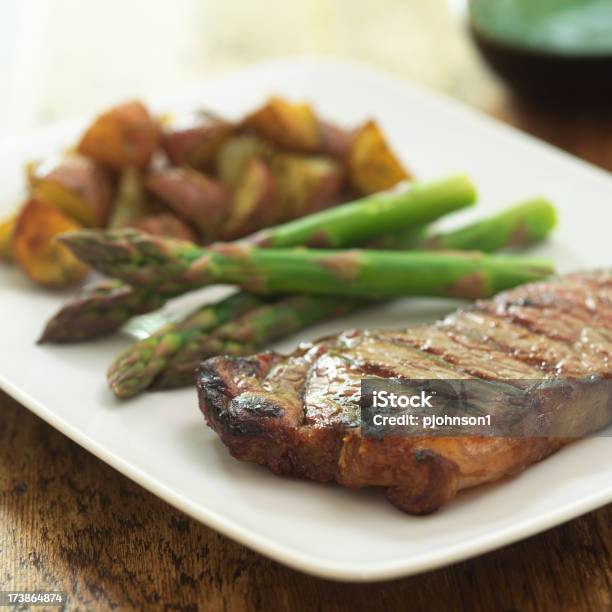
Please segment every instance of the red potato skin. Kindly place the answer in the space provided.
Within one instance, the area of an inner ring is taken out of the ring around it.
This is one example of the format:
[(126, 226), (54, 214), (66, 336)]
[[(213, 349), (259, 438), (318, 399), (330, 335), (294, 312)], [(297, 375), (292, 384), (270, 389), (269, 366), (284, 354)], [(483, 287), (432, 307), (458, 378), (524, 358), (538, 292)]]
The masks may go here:
[(319, 123), (321, 145), (320, 149), (320, 153), (330, 156), (342, 163), (347, 161), (351, 144), (354, 135), (349, 131), (341, 128), (329, 122), (321, 121)]
[(231, 201), (231, 191), (224, 184), (197, 171), (187, 168), (170, 168), (150, 173), (145, 180), (145, 187), (169, 206), (173, 211), (186, 220), (195, 224), (205, 240), (212, 240), (216, 239), (221, 225), (227, 217)]
[(324, 180), (320, 183), (317, 191), (310, 203), (308, 210), (304, 211), (302, 216), (311, 214), (338, 204), (340, 197), (340, 193), (344, 178), (340, 172), (335, 174), (331, 174)]
[(174, 215), (167, 213), (160, 213), (162, 214), (148, 216), (136, 221), (128, 226), (153, 235), (163, 237), (168, 237), (195, 242), (197, 241), (197, 237), (194, 231), (184, 222)]
[(161, 146), (172, 165), (179, 166), (186, 165), (200, 170), (208, 169), (213, 164), (215, 156), (225, 141), (232, 135), (234, 128), (231, 124), (223, 120), (205, 113), (197, 113), (183, 119), (178, 126), (170, 125), (163, 130), (161, 137)]
[(145, 106), (139, 101), (131, 101), (115, 107), (99, 116), (85, 132), (78, 145), (77, 150), (82, 154), (116, 171), (120, 171), (127, 167), (135, 167), (142, 172), (147, 168), (158, 146), (160, 138), (160, 132), (158, 122), (152, 118)]

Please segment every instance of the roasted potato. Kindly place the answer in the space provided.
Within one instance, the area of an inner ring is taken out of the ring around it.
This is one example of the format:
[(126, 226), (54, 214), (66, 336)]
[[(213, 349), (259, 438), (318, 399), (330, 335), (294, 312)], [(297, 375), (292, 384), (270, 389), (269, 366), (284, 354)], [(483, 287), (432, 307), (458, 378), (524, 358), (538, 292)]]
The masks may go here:
[(264, 106), (247, 116), (242, 123), (245, 128), (251, 129), (264, 138), (285, 149), (300, 152), (318, 152), (321, 145), (321, 136), (319, 123), (311, 106), (305, 103), (292, 103), (277, 97), (271, 97)]
[(277, 209), (276, 190), (274, 180), (268, 167), (259, 157), (252, 157), (248, 163), (247, 167), (234, 191), (230, 214), (223, 227), (221, 238), (228, 241), (237, 239), (269, 225), (274, 222), (278, 213)]
[(17, 219), (17, 214), (13, 214), (0, 221), (0, 259), (7, 260), (7, 261), (13, 259), (13, 251), (12, 242)]
[(217, 239), (221, 225), (228, 215), (231, 202), (231, 193), (228, 187), (216, 180), (195, 170), (188, 168), (170, 168), (151, 173), (146, 177), (145, 184), (146, 188), (165, 203), (182, 218), (194, 224), (201, 233), (204, 241)]
[(391, 150), (379, 126), (373, 121), (369, 121), (357, 130), (352, 139), (348, 154), (348, 169), (351, 186), (363, 194), (369, 194), (391, 188), (402, 180), (410, 180), (411, 176)]
[(151, 214), (151, 207), (147, 199), (142, 176), (135, 168), (131, 167), (123, 170), (120, 177), (112, 214), (108, 224), (109, 228), (118, 228), (128, 226)]
[(206, 170), (211, 168), (218, 151), (225, 141), (232, 135), (234, 128), (232, 124), (206, 112), (198, 112), (183, 116), (178, 120), (171, 122), (162, 129), (161, 144), (168, 158), (173, 165), (180, 166), (186, 165), (201, 170)]
[(170, 237), (195, 242), (197, 239), (195, 232), (184, 222), (174, 215), (169, 213), (163, 213), (155, 215), (150, 215), (132, 223), (129, 226), (156, 236)]
[(30, 199), (21, 211), (18, 217), (13, 237), (13, 253), (15, 261), (31, 280), (42, 285), (59, 288), (73, 285), (81, 281), (87, 273), (87, 268), (74, 257), (71, 252), (56, 239), (59, 234), (78, 229), (79, 225), (70, 219), (54, 206), (37, 199)]
[(320, 152), (325, 155), (329, 155), (340, 162), (345, 163), (347, 159), (352, 139), (351, 132), (333, 124), (328, 122), (321, 121), (319, 125), (321, 137)]
[(340, 164), (330, 158), (309, 156), (286, 153), (279, 153), (274, 156), (271, 163), (271, 169), (277, 186), (279, 205), (279, 215), (281, 221), (289, 220), (309, 214), (330, 206), (336, 202), (343, 180), (343, 173)]
[(223, 144), (218, 153), (216, 161), (216, 167), (217, 175), (222, 182), (232, 187), (236, 187), (241, 180), (244, 173), (251, 159), (258, 157), (264, 160), (268, 160), (273, 152), (273, 146), (268, 142), (258, 137), (251, 134), (244, 134), (235, 136), (229, 139)]
[(112, 187), (110, 179), (105, 170), (89, 158), (76, 154), (53, 157), (40, 163), (31, 164), (28, 171), (31, 191), (34, 198), (45, 202), (57, 208), (82, 225), (88, 227), (103, 227), (107, 223), (112, 203)]
[(134, 167), (142, 171), (147, 168), (159, 143), (160, 133), (158, 122), (152, 118), (143, 104), (137, 101), (131, 101), (115, 107), (100, 115), (86, 131), (78, 144), (78, 152), (114, 170), (119, 171), (127, 167)]

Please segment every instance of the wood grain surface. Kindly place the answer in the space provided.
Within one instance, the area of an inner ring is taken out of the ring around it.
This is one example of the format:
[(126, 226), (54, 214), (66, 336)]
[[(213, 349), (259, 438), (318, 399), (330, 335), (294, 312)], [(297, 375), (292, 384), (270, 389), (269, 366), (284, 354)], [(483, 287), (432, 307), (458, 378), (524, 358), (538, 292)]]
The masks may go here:
[[(0, 590), (13, 589), (65, 590), (69, 595), (68, 609), (97, 610), (379, 610), (468, 611), (515, 610), (612, 611), (612, 505), (520, 543), (462, 563), (411, 578), (376, 584), (346, 584), (313, 578), (281, 566), (191, 520), (111, 469), (0, 392)], [(612, 118), (579, 113), (561, 115), (515, 102), (483, 67), (460, 32), (453, 29), (440, 1), (431, 4), (409, 3), (415, 20), (401, 24), (409, 31), (420, 33), (411, 40), (411, 53), (398, 57), (391, 47), (373, 39), (371, 48), (351, 47), (347, 55), (372, 57), (373, 49), (382, 49), (377, 60), (399, 74), (437, 88), (612, 171)], [(364, 44), (365, 37), (344, 38), (353, 45)], [(446, 40), (444, 50), (438, 49), (434, 40)], [(398, 12), (405, 3), (390, 2)], [(419, 59), (427, 58), (427, 72)]]
[(467, 562), (411, 578), (375, 584), (345, 584), (309, 577), (269, 560), (204, 527), (137, 486), (63, 436), (4, 394), (0, 394), (0, 589), (62, 589), (68, 592), (69, 609), (174, 610), (383, 610), (406, 609), (421, 611), (562, 610), (612, 610), (612, 505), (546, 533)]

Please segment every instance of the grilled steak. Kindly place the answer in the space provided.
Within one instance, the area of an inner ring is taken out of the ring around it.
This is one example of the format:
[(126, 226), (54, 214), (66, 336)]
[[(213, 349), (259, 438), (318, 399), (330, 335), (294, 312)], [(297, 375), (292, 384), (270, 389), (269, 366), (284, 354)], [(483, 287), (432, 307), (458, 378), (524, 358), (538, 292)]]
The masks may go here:
[[(417, 379), (564, 379), (612, 379), (612, 271), (572, 275), (511, 290), (459, 310), (436, 324), (395, 331), (349, 331), (302, 346), (288, 357), (268, 351), (248, 358), (215, 357), (201, 364), (198, 374), (198, 389), (201, 408), (210, 427), (217, 432), (234, 457), (268, 466), (274, 473), (337, 482), (348, 487), (382, 486), (391, 502), (403, 511), (419, 514), (436, 510), (460, 490), (516, 473), (558, 450), (572, 438), (534, 437), (404, 437), (368, 438), (361, 435), (359, 400), (362, 377)], [(574, 422), (576, 435), (583, 435), (612, 422), (612, 400), (607, 394), (603, 399), (587, 386), (580, 400), (586, 416)]]

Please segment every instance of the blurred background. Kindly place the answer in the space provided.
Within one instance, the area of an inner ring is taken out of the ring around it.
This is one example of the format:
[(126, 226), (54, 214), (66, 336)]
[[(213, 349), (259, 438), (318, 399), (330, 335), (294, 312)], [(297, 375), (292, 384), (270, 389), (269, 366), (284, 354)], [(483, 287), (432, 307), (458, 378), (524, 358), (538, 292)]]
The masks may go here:
[(0, 25), (1, 75), (5, 94), (0, 99), (0, 120), (3, 129), (27, 128), (86, 111), (95, 111), (129, 96), (152, 95), (195, 83), (208, 75), (258, 61), (285, 55), (328, 54), (365, 61), (479, 105), (495, 94), (494, 82), (482, 94), (484, 69), (463, 30), (453, 18), (446, 0), (265, 0), (259, 3), (242, 0), (129, 0), (82, 1), (78, 0), (23, 0), (3, 3)]
[[(521, 103), (483, 61), (468, 30), (464, 0), (265, 0), (261, 2), (197, 0), (88, 0), (15, 0), (2, 3), (0, 26), (0, 80), (3, 84), (3, 94), (0, 98), (0, 127), (3, 133), (26, 130), (81, 113), (92, 113), (131, 96), (154, 96), (187, 87), (210, 75), (275, 57), (297, 55), (330, 55), (366, 62), (474, 105), (602, 166), (612, 169), (611, 121), (600, 113), (571, 106), (560, 111), (552, 104)], [(562, 8), (591, 5), (610, 8), (611, 0), (487, 0), (489, 6)], [(612, 11), (600, 11), (596, 18), (604, 44), (607, 36), (612, 49)], [(570, 25), (580, 23), (580, 14), (570, 16)], [(558, 29), (562, 37), (568, 38), (567, 30)]]

